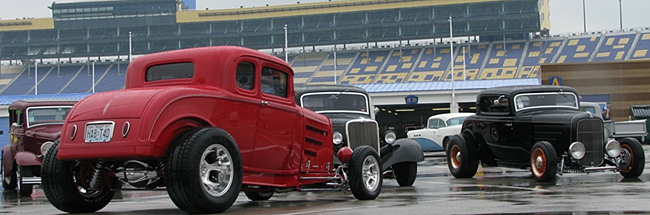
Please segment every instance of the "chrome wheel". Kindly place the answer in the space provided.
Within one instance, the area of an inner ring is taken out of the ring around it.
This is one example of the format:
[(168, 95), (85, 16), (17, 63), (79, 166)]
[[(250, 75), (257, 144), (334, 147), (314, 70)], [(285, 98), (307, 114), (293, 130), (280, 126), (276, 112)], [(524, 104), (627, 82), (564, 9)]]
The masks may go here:
[(379, 177), (381, 177), (381, 173), (379, 167), (379, 162), (374, 158), (376, 157), (369, 156), (364, 159), (362, 169), (363, 179), (364, 185), (369, 191), (373, 191), (376, 190), (379, 184)]
[(201, 157), (200, 168), (200, 177), (205, 191), (212, 196), (217, 197), (223, 196), (229, 189), (233, 183), (234, 175), (234, 169), (231, 155), (227, 148), (219, 144), (213, 144), (206, 148)]

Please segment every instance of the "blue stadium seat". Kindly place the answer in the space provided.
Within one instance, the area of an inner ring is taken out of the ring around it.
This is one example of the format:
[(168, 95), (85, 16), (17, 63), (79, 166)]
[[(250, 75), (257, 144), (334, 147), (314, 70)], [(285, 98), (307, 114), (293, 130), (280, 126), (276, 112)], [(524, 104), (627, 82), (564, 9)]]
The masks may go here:
[(113, 90), (124, 89), (126, 70), (128, 64), (122, 62), (120, 65), (119, 72), (116, 63), (112, 63), (106, 72), (102, 72), (102, 75), (99, 77), (96, 76), (96, 80), (95, 92), (100, 92)]
[(315, 53), (301, 53), (290, 59), (291, 65), (295, 73), (294, 78), (294, 85), (302, 85), (308, 82), (313, 75), (316, 71), (318, 67), (322, 64), (329, 53), (325, 52), (319, 52)]
[[(320, 67), (317, 72), (313, 73), (312, 77), (308, 82), (308, 84), (333, 84), (335, 79), (334, 53), (330, 53), (327, 58)], [(336, 59), (336, 82), (340, 82), (341, 78), (352, 63), (353, 59), (360, 53), (357, 51), (346, 51), (342, 52), (337, 52)]]
[[(476, 80), (478, 74), (482, 68), (483, 64), (485, 60), (488, 56), (487, 52), (490, 44), (473, 44), (469, 47), (465, 44), (459, 45), (454, 48), (456, 55), (454, 65), (454, 72), (455, 80)], [(451, 81), (451, 71), (448, 71), (443, 80), (447, 81)], [(465, 69), (463, 69), (463, 47), (465, 47)]]
[(596, 54), (593, 59), (593, 61), (620, 61), (625, 60), (626, 56), (631, 50), (631, 48), (636, 36), (636, 33), (631, 33), (627, 33), (618, 35), (606, 35), (603, 42), (600, 46)]
[[(75, 76), (65, 87), (61, 89), (60, 93), (86, 93), (91, 91), (92, 85), (92, 78), (91, 71), (87, 67), (83, 67)], [(95, 70), (95, 74), (97, 79), (97, 75), (104, 71), (107, 67), (103, 67), (104, 66), (98, 67), (96, 64)], [(104, 70), (101, 70), (102, 67)]]
[(635, 42), (637, 42), (636, 45), (632, 51), (632, 53), (629, 59), (631, 60), (638, 59), (649, 59), (650, 57), (650, 32), (643, 32), (645, 33), (641, 33), (639, 39)]
[(521, 42), (503, 43), (497, 42), (492, 44), (489, 55), (489, 58), (485, 65), (483, 69), (478, 76), (478, 80), (499, 79), (510, 79), (515, 78), (518, 69), (521, 62), (524, 51), (526, 47), (526, 42)]
[(556, 62), (557, 63), (581, 63), (588, 62), (601, 39), (601, 35), (595, 35), (587, 37), (579, 37), (569, 38), (563, 48)]
[[(27, 95), (34, 86), (34, 67), (29, 68), (25, 67), (25, 69), (2, 91), (1, 95)], [(48, 71), (51, 67), (48, 66), (44, 67), (38, 67), (39, 74), (45, 74), (41, 71)]]
[(422, 50), (421, 48), (393, 48), (392, 53), (388, 58), (384, 67), (377, 75), (373, 82), (374, 83), (402, 83), (414, 67)]
[(443, 77), (449, 66), (450, 60), (451, 59), (450, 52), (451, 51), (449, 46), (437, 46), (431, 47), (424, 48), (419, 62), (417, 62), (413, 71), (407, 78), (405, 82), (424, 82), (439, 81), (443, 80)]
[(562, 39), (544, 39), (540, 40), (530, 41), (528, 44), (527, 52), (524, 57), (523, 64), (516, 78), (534, 78), (539, 77), (539, 73), (540, 65), (546, 63), (552, 63), (554, 58), (558, 53), (562, 45), (563, 41)]
[(56, 64), (49, 73), (45, 76), (43, 78), (39, 83), (38, 92), (40, 94), (57, 94), (82, 68), (86, 68), (82, 65), (60, 65), (60, 71), (58, 71)]
[(361, 84), (372, 83), (372, 81), (380, 71), (382, 66), (389, 56), (392, 50), (369, 50), (367, 51), (361, 51), (350, 67), (349, 71), (343, 75), (342, 79), (338, 82), (341, 84)]

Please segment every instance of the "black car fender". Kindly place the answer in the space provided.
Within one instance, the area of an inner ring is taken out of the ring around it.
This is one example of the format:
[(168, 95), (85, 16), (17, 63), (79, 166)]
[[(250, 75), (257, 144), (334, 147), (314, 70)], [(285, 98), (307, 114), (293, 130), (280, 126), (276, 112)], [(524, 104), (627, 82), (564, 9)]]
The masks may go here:
[[(390, 144), (382, 147), (381, 161), (382, 159), (382, 170), (385, 171), (391, 166), (398, 163), (407, 162), (419, 162), (424, 160), (424, 156), (421, 148), (419, 144), (415, 141), (411, 139), (405, 138), (396, 140), (393, 144)], [(387, 150), (384, 147), (388, 147)]]

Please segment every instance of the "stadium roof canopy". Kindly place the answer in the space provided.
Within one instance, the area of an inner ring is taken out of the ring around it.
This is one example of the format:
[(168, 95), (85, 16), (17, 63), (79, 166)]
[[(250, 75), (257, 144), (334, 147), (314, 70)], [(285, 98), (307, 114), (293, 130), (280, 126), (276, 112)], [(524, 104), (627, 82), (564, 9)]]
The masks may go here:
[[(452, 89), (452, 82), (418, 82), (414, 83), (398, 83), (388, 84), (384, 83), (368, 84), (354, 85), (365, 89), (370, 93), (381, 93), (404, 92), (429, 91), (451, 91)], [(493, 87), (521, 85), (539, 85), (541, 84), (540, 80), (536, 78), (530, 79), (515, 79), (493, 80), (483, 80), (461, 81), (454, 81), (453, 86), (454, 90), (479, 90)]]
[(19, 100), (48, 100), (52, 99), (69, 100), (80, 100), (84, 98), (89, 95), (91, 94), (89, 93), (73, 93), (69, 94), (52, 94), (30, 95), (20, 95), (4, 96), (0, 96), (0, 105), (9, 105), (13, 102)]
[(0, 20), (0, 60), (17, 60), (128, 55), (129, 51), (129, 41), (132, 41), (131, 52), (136, 55), (185, 48), (221, 45), (235, 45), (258, 49), (283, 49), (285, 45), (284, 26), (287, 26), (287, 46), (292, 47), (312, 47), (325, 45), (370, 44), (385, 41), (434, 40), (450, 37), (450, 16), (453, 21), (453, 36), (466, 37), (478, 36), (479, 40), (499, 40), (528, 38), (532, 34), (539, 33), (544, 34), (550, 27), (548, 20), (548, 0), (362, 0), (328, 1), (314, 3), (233, 9), (182, 11), (175, 0), (113, 0), (109, 1), (92, 1), (68, 3), (52, 3), (53, 18), (43, 19)]

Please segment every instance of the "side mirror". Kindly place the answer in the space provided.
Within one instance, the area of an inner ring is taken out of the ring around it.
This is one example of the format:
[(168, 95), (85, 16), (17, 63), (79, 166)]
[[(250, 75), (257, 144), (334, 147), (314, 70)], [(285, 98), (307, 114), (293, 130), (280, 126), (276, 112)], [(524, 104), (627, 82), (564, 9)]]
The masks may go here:
[(22, 128), (22, 125), (19, 125), (19, 124), (15, 122), (11, 124), (11, 128)]

